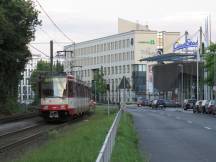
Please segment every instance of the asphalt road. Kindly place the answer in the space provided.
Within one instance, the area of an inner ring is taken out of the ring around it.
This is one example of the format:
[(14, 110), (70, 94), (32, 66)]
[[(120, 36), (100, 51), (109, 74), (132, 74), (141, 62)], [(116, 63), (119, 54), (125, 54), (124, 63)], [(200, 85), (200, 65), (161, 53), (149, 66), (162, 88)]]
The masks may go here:
[(153, 162), (216, 162), (216, 117), (200, 114), (194, 114), (190, 111), (181, 111), (174, 109), (159, 110), (155, 110), (144, 108), (137, 108), (136, 106), (125, 109), (133, 115), (135, 127), (138, 133), (139, 143), (140, 148), (142, 153), (147, 157), (148, 161)]

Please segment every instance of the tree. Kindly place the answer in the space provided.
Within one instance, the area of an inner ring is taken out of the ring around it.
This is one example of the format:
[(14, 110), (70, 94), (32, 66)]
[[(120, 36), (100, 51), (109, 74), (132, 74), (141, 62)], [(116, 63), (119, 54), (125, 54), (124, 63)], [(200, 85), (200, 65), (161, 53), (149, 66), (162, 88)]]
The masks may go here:
[(21, 72), (24, 71), (25, 65), (30, 58), (31, 58), (31, 54), (29, 50), (27, 45), (34, 39), (35, 30), (36, 26), (41, 24), (41, 21), (38, 20), (38, 16), (39, 12), (35, 8), (34, 3), (30, 0), (1, 0), (0, 3), (0, 63), (0, 106), (0, 112), (10, 111), (5, 109), (9, 107), (5, 105), (12, 100), (16, 102), (17, 98), (18, 84), (21, 79), (22, 79)]
[[(106, 82), (103, 77), (104, 77), (104, 75), (102, 71), (103, 70), (99, 71), (99, 70), (95, 72), (94, 77), (94, 83), (92, 84), (96, 84), (96, 91), (98, 95), (96, 96), (103, 95), (105, 94), (107, 90), (107, 86)], [(94, 85), (92, 85), (93, 89), (92, 87), (92, 92), (95, 92)]]
[(206, 79), (205, 80), (205, 81), (208, 85), (212, 87), (214, 84), (214, 78), (215, 72), (216, 68), (215, 70), (216, 61), (215, 56), (216, 58), (216, 44), (211, 44), (208, 48), (207, 52), (204, 57), (205, 57), (205, 68), (207, 69), (208, 75)]
[[(36, 69), (32, 72), (30, 79), (31, 85), (31, 87), (35, 94), (34, 103), (34, 104), (38, 104), (39, 100), (39, 87), (38, 89), (39, 78), (40, 74), (46, 73), (48, 72), (49, 73), (51, 69), (50, 63), (41, 60), (41, 61), (38, 62), (37, 65)], [(53, 65), (53, 72), (63, 72), (64, 68), (63, 70), (63, 65), (61, 65), (61, 64), (57, 62), (57, 64)]]

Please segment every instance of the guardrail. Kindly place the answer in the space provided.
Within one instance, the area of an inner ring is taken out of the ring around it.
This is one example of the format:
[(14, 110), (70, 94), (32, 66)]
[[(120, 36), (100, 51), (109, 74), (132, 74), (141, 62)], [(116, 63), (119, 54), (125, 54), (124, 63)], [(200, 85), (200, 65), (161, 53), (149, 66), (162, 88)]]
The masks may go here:
[(110, 160), (111, 155), (113, 148), (113, 147), (115, 143), (115, 139), (117, 131), (118, 126), (121, 118), (122, 112), (122, 110), (120, 109), (116, 116), (108, 133), (101, 149), (97, 158), (96, 162), (109, 162)]

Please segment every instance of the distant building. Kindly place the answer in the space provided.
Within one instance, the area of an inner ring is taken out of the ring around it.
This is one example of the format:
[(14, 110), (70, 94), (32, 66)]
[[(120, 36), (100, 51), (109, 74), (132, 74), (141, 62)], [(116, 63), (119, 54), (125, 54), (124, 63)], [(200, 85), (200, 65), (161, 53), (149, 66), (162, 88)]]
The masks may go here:
[[(18, 100), (20, 103), (29, 104), (33, 102), (34, 97), (34, 93), (31, 88), (30, 78), (32, 73), (37, 67), (37, 63), (42, 60), (48, 62), (50, 61), (49, 58), (45, 57), (43, 57), (39, 54), (32, 54), (32, 59), (28, 61), (25, 67), (25, 71), (22, 73), (23, 77), (23, 78), (20, 82), (19, 86), (18, 87)], [(57, 61), (62, 64), (63, 64), (64, 59), (63, 61), (62, 57), (61, 59), (58, 58), (57, 60), (56, 57), (53, 61), (53, 64), (56, 64), (57, 62)]]
[(119, 19), (118, 24), (118, 34), (112, 35), (105, 37), (69, 45), (63, 48), (67, 51), (75, 51), (72, 53), (66, 53), (66, 59), (64, 65), (64, 71), (69, 72), (73, 71), (75, 75), (90, 85), (94, 77), (95, 72), (102, 69), (104, 76), (105, 80), (110, 84), (110, 98), (111, 102), (119, 102), (119, 96), (124, 94), (119, 94), (118, 87), (123, 76), (125, 76), (131, 85), (131, 89), (125, 92), (128, 101), (134, 100), (137, 96), (141, 95), (146, 96), (151, 90), (148, 88), (153, 84), (149, 78), (152, 74), (147, 63), (140, 62), (139, 60), (156, 54), (167, 53), (172, 52), (172, 43), (176, 41), (180, 34), (179, 32), (161, 32), (150, 30), (148, 26), (143, 26), (143, 25), (127, 21), (128, 20)]

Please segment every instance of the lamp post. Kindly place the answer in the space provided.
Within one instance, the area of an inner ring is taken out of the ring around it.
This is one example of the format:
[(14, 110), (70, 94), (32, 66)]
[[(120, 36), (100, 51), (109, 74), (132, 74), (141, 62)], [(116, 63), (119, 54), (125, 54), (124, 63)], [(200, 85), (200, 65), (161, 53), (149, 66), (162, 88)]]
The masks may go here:
[(183, 82), (183, 64), (178, 64), (178, 65), (181, 69), (181, 81), (182, 79), (181, 84), (181, 106), (183, 109), (183, 85), (184, 87)]
[(94, 87), (95, 91), (94, 89), (95, 96), (94, 94), (95, 98), (95, 103), (96, 101), (96, 80), (94, 80)]

